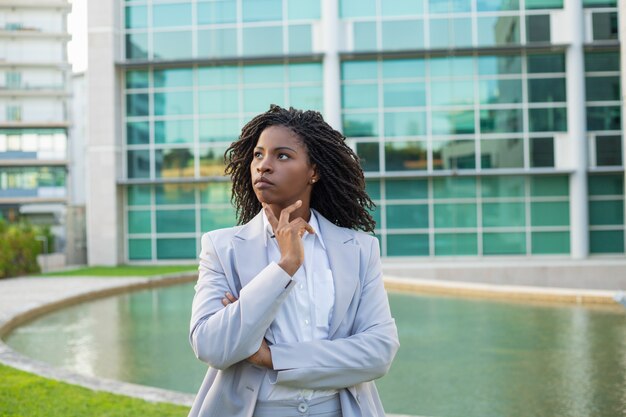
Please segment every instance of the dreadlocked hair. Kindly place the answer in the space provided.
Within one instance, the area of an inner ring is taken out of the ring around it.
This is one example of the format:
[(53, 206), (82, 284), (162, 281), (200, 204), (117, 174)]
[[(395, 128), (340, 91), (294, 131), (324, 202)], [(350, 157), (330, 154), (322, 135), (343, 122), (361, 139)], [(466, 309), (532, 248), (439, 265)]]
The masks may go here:
[(326, 218), (337, 226), (369, 232), (373, 232), (377, 224), (368, 211), (376, 206), (366, 192), (364, 175), (360, 165), (359, 158), (345, 142), (345, 137), (324, 121), (322, 115), (316, 111), (303, 111), (292, 108), (286, 109), (276, 105), (271, 105), (269, 110), (256, 116), (243, 127), (238, 140), (232, 143), (224, 153), (225, 173), (231, 176), (232, 184), (231, 202), (235, 206), (239, 225), (247, 223), (262, 209), (262, 205), (254, 192), (250, 175), (250, 167), (253, 157), (253, 151), (263, 130), (270, 126), (284, 126), (296, 134), (307, 150), (310, 164), (316, 164), (319, 178), (311, 193), (310, 207), (314, 208)]

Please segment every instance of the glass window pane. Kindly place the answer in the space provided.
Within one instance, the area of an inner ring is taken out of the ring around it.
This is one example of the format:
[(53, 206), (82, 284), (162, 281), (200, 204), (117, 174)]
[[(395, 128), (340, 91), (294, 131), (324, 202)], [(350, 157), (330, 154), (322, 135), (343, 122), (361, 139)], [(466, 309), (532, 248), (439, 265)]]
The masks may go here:
[(447, 112), (435, 111), (432, 112), (432, 133), (436, 135), (461, 134), (473, 134), (475, 130), (474, 127), (474, 110), (451, 110)]
[(125, 27), (128, 29), (146, 28), (148, 26), (147, 11), (147, 6), (127, 6), (125, 9)]
[(233, 28), (228, 28), (204, 30), (198, 30), (198, 57), (233, 57), (237, 55), (237, 31)]
[(432, 141), (432, 162), (434, 170), (445, 169), (476, 169), (475, 154), (476, 156), (474, 140), (457, 140), (455, 141)]
[(589, 195), (596, 196), (600, 195), (615, 196), (624, 196), (624, 174), (597, 174), (595, 175), (589, 175), (588, 182)]
[(587, 131), (596, 131), (619, 130), (621, 129), (621, 110), (620, 106), (587, 106)]
[(540, 197), (555, 196), (569, 196), (569, 181), (567, 176), (533, 176), (531, 179), (531, 195)]
[(166, 143), (192, 143), (194, 138), (193, 120), (167, 120), (165, 121), (156, 121), (154, 126), (155, 130), (154, 135), (155, 143), (159, 144)]
[[(385, 80), (390, 80), (396, 78), (421, 78), (425, 76), (425, 61), (422, 59), (389, 59), (382, 62), (382, 73)], [(373, 68), (373, 78), (376, 78), (376, 67)]]
[(166, 32), (157, 32), (153, 33), (153, 51), (154, 59), (177, 59), (190, 58), (192, 55), (192, 35), (191, 31), (187, 31), (173, 32), (170, 31)]
[(267, 21), (282, 20), (282, 0), (242, 0), (242, 13), (244, 22)]
[(201, 227), (203, 232), (211, 231), (216, 229), (235, 226), (237, 222), (235, 210), (232, 206), (227, 206), (222, 208), (208, 209), (203, 209), (201, 212)]
[(198, 98), (199, 114), (205, 114), (238, 113), (240, 106), (238, 88), (231, 89), (209, 90), (210, 91), (202, 90), (198, 91)]
[(200, 149), (200, 177), (223, 176), (225, 167), (224, 160), (224, 154), (228, 145), (218, 145), (203, 149)]
[(212, 182), (208, 183), (205, 187), (201, 188), (200, 203), (203, 204), (215, 204), (230, 203), (231, 192), (232, 186), (232, 182), (228, 181), (224, 181), (222, 182)]
[(129, 255), (129, 260), (148, 260), (152, 258), (151, 239), (129, 239), (128, 241), (129, 249), (128, 247)]
[(443, 13), (466, 12), (471, 12), (471, 2), (464, 0), (429, 0), (429, 13)]
[(528, 79), (528, 86), (529, 102), (566, 102), (566, 85), (565, 78), (551, 78), (549, 79)]
[(216, 67), (202, 67), (198, 68), (198, 86), (219, 86), (221, 87), (229, 85), (237, 85), (239, 82), (239, 67), (220, 66)]
[(200, 142), (210, 142), (223, 141), (232, 142), (236, 140), (239, 135), (241, 129), (238, 118), (220, 118), (216, 119), (201, 119), (199, 122), (199, 138)]
[(479, 17), (477, 20), (478, 42), (478, 46), (490, 46), (516, 44), (520, 44), (520, 20), (518, 16), (496, 16), (492, 17)]
[(384, 114), (385, 132), (385, 136), (389, 137), (404, 136), (418, 136), (426, 134), (426, 117), (425, 112), (388, 112)]
[(513, 233), (510, 232), (506, 233), (483, 233), (483, 253), (486, 255), (526, 254), (526, 238), (525, 233)]
[(149, 116), (149, 94), (126, 94), (126, 112), (127, 116)]
[(149, 88), (149, 71), (145, 70), (130, 70), (126, 72), (126, 89), (145, 88)]
[(515, 10), (519, 10), (519, 0), (477, 0), (477, 11), (481, 12), (484, 11), (494, 11)]
[(176, 69), (153, 70), (154, 86), (156, 88), (190, 87), (193, 86), (193, 73), (191, 68), (174, 68)]
[(589, 201), (589, 225), (624, 225), (624, 200), (604, 200), (602, 201)]
[(150, 155), (148, 150), (132, 150), (127, 152), (127, 172), (128, 178), (150, 178)]
[(477, 223), (476, 219), (477, 215), (476, 204), (472, 203), (456, 203), (452, 204), (434, 203), (434, 223), (436, 228), (459, 228), (476, 227)]
[(427, 180), (407, 179), (386, 179), (386, 197), (388, 200), (393, 199), (427, 199), (428, 195), (428, 185)]
[(563, 0), (525, 0), (525, 5), (526, 9), (563, 9)]
[(232, 23), (236, 22), (236, 7), (237, 3), (236, 0), (214, 0), (207, 2), (198, 2), (197, 7), (197, 20), (199, 25), (226, 23)]
[(435, 236), (435, 255), (438, 256), (465, 255), (477, 255), (478, 251), (477, 248), (477, 235), (474, 233), (452, 234), (444, 233), (437, 233)]
[(384, 107), (406, 107), (425, 106), (426, 100), (425, 87), (423, 83), (385, 83), (383, 86), (383, 91)]
[(295, 25), (289, 26), (288, 32), (289, 32), (288, 36), (289, 44), (288, 49), (289, 53), (311, 53), (313, 44), (312, 39), (312, 27), (309, 23), (304, 25)]
[(565, 72), (565, 56), (561, 53), (559, 54), (535, 54), (527, 56), (528, 72), (531, 73), (561, 73)]
[(133, 206), (150, 205), (150, 201), (151, 187), (147, 185), (129, 185), (127, 191), (128, 205)]
[(283, 52), (283, 41), (282, 28), (279, 26), (273, 26), (271, 27), (244, 27), (243, 32), (243, 54), (247, 56), (274, 55), (281, 55)]
[(377, 30), (375, 22), (353, 22), (353, 42), (355, 51), (369, 51), (377, 49)]
[(290, 82), (322, 82), (323, 78), (322, 65), (318, 63), (304, 63), (302, 64), (292, 64), (288, 65), (288, 76)]
[(495, 203), (483, 203), (482, 208), (482, 215), (483, 227), (521, 227), (525, 226), (525, 204), (522, 202), (497, 202)]
[(569, 226), (569, 202), (531, 202), (531, 224), (534, 226)]
[(375, 84), (350, 84), (342, 86), (342, 106), (347, 109), (358, 108), (378, 108), (378, 86)]
[(526, 30), (528, 43), (539, 42), (550, 42), (551, 38), (550, 36), (551, 32), (550, 19), (550, 15), (546, 14), (547, 15), (531, 15), (526, 17), (526, 21), (527, 25)]
[(387, 229), (418, 228), (428, 228), (428, 205), (389, 204), (386, 205)]
[(425, 170), (427, 167), (427, 156), (426, 143), (417, 141), (408, 141), (404, 142), (389, 142), (385, 143), (385, 155), (386, 171), (392, 171), (419, 170)]
[(174, 233), (195, 232), (195, 210), (156, 210), (156, 225), (157, 233)]
[(481, 110), (480, 115), (480, 124), (482, 133), (514, 133), (523, 131), (523, 113), (521, 109), (507, 109), (505, 110)]
[(321, 9), (320, 0), (288, 0), (288, 17), (290, 20), (303, 19), (320, 19), (321, 13)]
[(193, 106), (193, 93), (190, 91), (176, 91), (178, 92), (154, 93), (154, 113), (156, 116), (171, 115), (190, 115), (194, 113)]
[(244, 90), (243, 101), (243, 108), (245, 112), (258, 113), (267, 111), (271, 104), (277, 104), (284, 107), (285, 105), (285, 96), (284, 87), (274, 87), (270, 88), (248, 88)]
[(353, 17), (365, 17), (376, 16), (376, 0), (339, 0), (340, 13), (340, 17), (344, 18)]
[(381, 197), (381, 182), (380, 180), (372, 179), (367, 179), (365, 180), (366, 186), (366, 191), (369, 196), (372, 200), (379, 200)]
[(483, 198), (493, 198), (512, 197), (523, 198), (525, 195), (525, 178), (521, 176), (490, 176), (481, 178), (481, 193)]
[(482, 56), (478, 57), (478, 70), (480, 75), (494, 75), (517, 74), (521, 73), (521, 56), (505, 56)]
[(323, 111), (323, 90), (321, 86), (317, 87), (291, 87), (289, 90), (289, 105), (295, 108), (312, 110)]
[(126, 34), (126, 39), (125, 48), (126, 58), (130, 60), (137, 59), (148, 59), (148, 35), (145, 33), (134, 33), (132, 34)]
[(617, 0), (583, 0), (583, 7), (587, 8), (594, 7), (613, 7), (617, 6)]
[(157, 206), (162, 205), (174, 204), (178, 205), (185, 204), (191, 205), (195, 204), (195, 194), (196, 186), (192, 184), (162, 184), (160, 185), (155, 185), (155, 202)]
[(618, 40), (618, 17), (617, 12), (603, 12), (605, 13), (596, 12), (592, 14), (593, 40)]
[(357, 137), (378, 136), (378, 117), (377, 113), (371, 113), (367, 114), (343, 114), (343, 132), (346, 137)]
[(249, 66), (244, 66), (242, 70), (243, 80), (244, 84), (280, 84), (284, 83), (285, 77), (285, 65), (251, 65)]
[(128, 213), (128, 233), (151, 233), (151, 210), (129, 210)]
[(427, 234), (387, 234), (387, 256), (429, 256), (429, 239)]
[(185, 3), (180, 3), (178, 4), (153, 4), (152, 9), (153, 27), (164, 27), (187, 26), (191, 26), (192, 22), (191, 17), (191, 4)]
[(347, 62), (342, 62), (341, 67), (341, 73), (342, 80), (376, 80), (378, 75), (378, 63), (375, 61), (349, 61)]
[(484, 104), (521, 103), (522, 99), (522, 84), (521, 80), (500, 79), (489, 79), (479, 81), (479, 88), (480, 102)]
[(553, 137), (545, 137), (543, 138), (530, 138), (530, 161), (531, 167), (554, 167), (554, 142)]
[(474, 72), (474, 57), (459, 57), (449, 56), (447, 57), (443, 57), (431, 58), (429, 61), (431, 78), (469, 77), (473, 76)]
[(569, 232), (533, 232), (531, 236), (532, 246), (532, 254), (568, 254), (570, 251)]
[(621, 136), (615, 135), (611, 136), (597, 136), (595, 141), (596, 149), (596, 166), (622, 166), (622, 140)]
[(155, 151), (155, 174), (157, 178), (171, 178), (194, 177), (194, 153), (192, 149), (186, 148), (181, 148), (177, 149), (159, 149)]
[(157, 259), (196, 259), (198, 255), (196, 251), (195, 240), (197, 239), (190, 238), (186, 239), (157, 239), (156, 243), (157, 255)]
[(499, 139), (481, 140), (481, 165), (483, 169), (521, 168), (524, 168), (524, 141), (520, 138), (512, 138), (510, 139)]
[(422, 0), (397, 0), (393, 1), (381, 1), (381, 8), (382, 16), (395, 16), (418, 15), (422, 15), (424, 5)]
[(446, 177), (442, 178), (433, 178), (432, 180), (434, 196), (435, 199), (463, 198), (474, 198), (476, 195), (476, 179), (473, 177)]
[(127, 122), (127, 131), (126, 138), (127, 144), (148, 144), (150, 140), (149, 122), (146, 121), (142, 122)]
[(596, 71), (619, 71), (620, 60), (620, 56), (619, 52), (585, 52), (585, 71), (589, 72)]
[(598, 76), (591, 77), (589, 76), (585, 78), (586, 84), (586, 101), (620, 101), (620, 80), (619, 76), (597, 77)]
[(443, 81), (431, 81), (431, 101), (433, 105), (471, 105), (474, 101), (474, 83), (470, 80), (447, 80)]
[(384, 50), (420, 49), (424, 47), (423, 22), (420, 20), (399, 20), (395, 21), (382, 21), (382, 46)]
[(360, 160), (361, 168), (365, 171), (380, 171), (379, 142), (360, 142), (356, 144), (356, 152)]
[(624, 253), (624, 232), (621, 230), (604, 230), (600, 231), (590, 231), (590, 253)]
[(529, 127), (531, 132), (546, 132), (559, 131), (563, 132), (567, 131), (567, 110), (564, 108), (549, 108), (529, 109), (528, 113), (529, 121)]

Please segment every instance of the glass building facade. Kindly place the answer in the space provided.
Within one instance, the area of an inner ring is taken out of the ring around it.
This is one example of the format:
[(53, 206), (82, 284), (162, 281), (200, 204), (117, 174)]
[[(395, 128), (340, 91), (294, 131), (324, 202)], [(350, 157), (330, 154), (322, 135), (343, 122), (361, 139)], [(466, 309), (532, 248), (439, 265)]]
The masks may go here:
[[(117, 186), (122, 188), (124, 261), (195, 260), (203, 232), (236, 224), (234, 209), (230, 205), (230, 182), (224, 173), (223, 153), (249, 119), (275, 104), (318, 110), (341, 131), (360, 158), (369, 194), (377, 206), (373, 214), (383, 257), (445, 258), (573, 256), (573, 240), (582, 229), (588, 241), (587, 256), (624, 256), (624, 170), (617, 2), (611, 0), (578, 2), (582, 18), (579, 25), (569, 22), (569, 0), (186, 0), (118, 1), (124, 24), (121, 70), (123, 169)], [(574, 181), (574, 155), (583, 143), (586, 181)], [(582, 225), (569, 215), (583, 190), (588, 221)], [(582, 44), (572, 45), (561, 28), (586, 33)], [(580, 79), (585, 99), (579, 101), (568, 78)], [(573, 131), (572, 119), (582, 114), (587, 130)], [(571, 66), (571, 48), (579, 48), (581, 67)]]

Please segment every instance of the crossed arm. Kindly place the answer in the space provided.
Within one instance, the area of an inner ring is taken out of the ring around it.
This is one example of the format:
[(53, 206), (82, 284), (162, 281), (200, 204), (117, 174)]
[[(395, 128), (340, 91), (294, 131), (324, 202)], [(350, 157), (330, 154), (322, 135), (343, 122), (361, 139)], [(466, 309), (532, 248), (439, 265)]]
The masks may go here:
[[(319, 340), (288, 344), (277, 344), (270, 346), (274, 369), (277, 370), (275, 383), (299, 388), (320, 389), (339, 389), (378, 378), (387, 372), (399, 345), (395, 322), (390, 313), (388, 302), (382, 279), (379, 250), (377, 241), (373, 239), (365, 278), (356, 310), (351, 336), (332, 340)], [(291, 277), (273, 261), (241, 290), (238, 300), (223, 307), (222, 300), (226, 292), (233, 293), (208, 233), (202, 238), (202, 250), (199, 269), (200, 273), (192, 308), (192, 317), (190, 329), (190, 340), (197, 357), (215, 368), (224, 369), (254, 354), (261, 345), (264, 335), (274, 318), (281, 304), (292, 288)]]

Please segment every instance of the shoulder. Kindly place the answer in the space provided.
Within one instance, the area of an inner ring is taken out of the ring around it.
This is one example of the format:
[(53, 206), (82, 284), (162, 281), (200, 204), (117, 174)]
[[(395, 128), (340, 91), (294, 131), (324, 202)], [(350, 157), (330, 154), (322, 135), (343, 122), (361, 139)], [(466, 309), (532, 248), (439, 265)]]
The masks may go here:
[(230, 242), (233, 237), (244, 225), (222, 228), (209, 231), (203, 234), (201, 239), (201, 243), (204, 248), (209, 242), (218, 250), (225, 246)]

